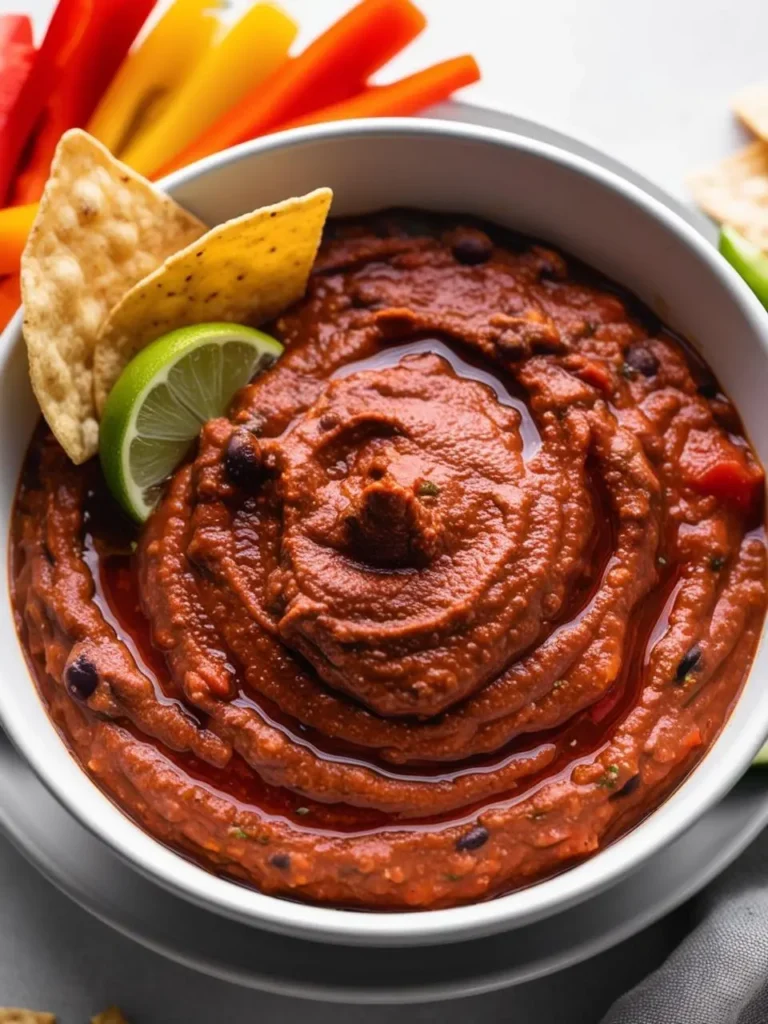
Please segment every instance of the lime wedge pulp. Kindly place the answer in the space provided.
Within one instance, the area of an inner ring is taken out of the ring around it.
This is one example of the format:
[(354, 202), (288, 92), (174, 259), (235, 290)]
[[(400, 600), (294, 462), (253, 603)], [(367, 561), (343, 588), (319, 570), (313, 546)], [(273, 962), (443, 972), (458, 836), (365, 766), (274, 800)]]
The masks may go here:
[(719, 246), (720, 252), (740, 275), (754, 292), (763, 304), (768, 308), (768, 256), (756, 246), (730, 227), (724, 226), (720, 231)]
[(758, 752), (753, 761), (753, 765), (768, 766), (768, 742), (766, 742)]
[(100, 462), (110, 490), (128, 513), (140, 523), (147, 518), (159, 497), (160, 486), (184, 458), (204, 422), (225, 413), (236, 391), (273, 363), (283, 351), (282, 344), (259, 330), (235, 324), (211, 323), (180, 328), (161, 337), (141, 351), (124, 370), (107, 398), (100, 429)]

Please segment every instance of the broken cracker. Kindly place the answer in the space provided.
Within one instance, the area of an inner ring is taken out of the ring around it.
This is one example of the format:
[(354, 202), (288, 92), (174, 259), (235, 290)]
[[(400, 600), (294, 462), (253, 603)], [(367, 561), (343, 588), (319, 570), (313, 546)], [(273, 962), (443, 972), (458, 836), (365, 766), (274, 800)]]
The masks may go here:
[(763, 140), (768, 142), (768, 83), (764, 82), (748, 87), (737, 94), (733, 101), (733, 108), (735, 112), (745, 125)]
[(694, 198), (704, 211), (717, 221), (731, 226), (760, 249), (768, 251), (768, 143), (756, 141), (744, 149), (714, 166), (691, 177), (689, 184)]
[(204, 224), (118, 160), (102, 145), (82, 130), (72, 129), (62, 136), (21, 262), (21, 285), (24, 308), (24, 335), (27, 346), (32, 386), (48, 425), (74, 463), (82, 463), (98, 450), (98, 426), (93, 395), (93, 354), (99, 332), (111, 308), (136, 283), (161, 264), (167, 256), (200, 237), (207, 230)]
[(115, 1005), (96, 1015), (91, 1018), (91, 1024), (128, 1024), (121, 1011)]
[(0, 1007), (0, 1024), (56, 1024), (56, 1019), (55, 1014), (18, 1008), (4, 1008)]

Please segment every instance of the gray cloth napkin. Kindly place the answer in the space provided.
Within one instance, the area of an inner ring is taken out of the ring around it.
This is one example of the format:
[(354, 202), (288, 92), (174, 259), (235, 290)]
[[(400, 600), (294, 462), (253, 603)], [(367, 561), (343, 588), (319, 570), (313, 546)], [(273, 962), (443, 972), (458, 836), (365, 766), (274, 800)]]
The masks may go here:
[(764, 831), (731, 868), (692, 902), (693, 928), (664, 964), (616, 1002), (604, 1018), (602, 1024), (766, 1024), (768, 1020), (768, 831)]

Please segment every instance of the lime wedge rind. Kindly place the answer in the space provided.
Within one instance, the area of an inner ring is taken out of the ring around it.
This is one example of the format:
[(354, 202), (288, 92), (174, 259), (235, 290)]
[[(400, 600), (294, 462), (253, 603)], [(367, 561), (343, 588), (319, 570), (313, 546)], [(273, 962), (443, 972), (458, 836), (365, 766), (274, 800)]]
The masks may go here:
[(100, 458), (110, 490), (134, 519), (142, 522), (150, 514), (164, 482), (186, 455), (206, 420), (225, 414), (235, 392), (279, 357), (283, 347), (273, 338), (255, 329), (234, 324), (214, 323), (182, 328), (163, 336), (143, 350), (127, 366), (107, 399), (100, 431)]

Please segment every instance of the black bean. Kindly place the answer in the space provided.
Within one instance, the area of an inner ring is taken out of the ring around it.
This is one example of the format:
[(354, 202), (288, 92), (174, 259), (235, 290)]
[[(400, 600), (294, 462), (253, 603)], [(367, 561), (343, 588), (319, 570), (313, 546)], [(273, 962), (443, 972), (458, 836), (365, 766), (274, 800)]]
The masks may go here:
[(643, 345), (634, 345), (629, 348), (625, 354), (625, 363), (634, 370), (649, 378), (655, 376), (659, 369), (659, 362), (657, 358), (650, 349)]
[(452, 247), (453, 257), (461, 264), (471, 266), (477, 265), (488, 261), (493, 253), (493, 244), (490, 238), (481, 231), (473, 229), (468, 229), (458, 233), (453, 242)]
[(67, 668), (65, 673), (67, 689), (71, 695), (77, 699), (85, 701), (93, 694), (97, 687), (99, 679), (96, 667), (84, 654), (80, 654)]
[(475, 850), (483, 846), (489, 840), (489, 832), (485, 827), (478, 825), (459, 838), (456, 843), (456, 849), (461, 852)]
[(610, 795), (609, 799), (614, 800), (621, 797), (628, 796), (635, 792), (638, 788), (640, 784), (641, 778), (639, 774), (636, 774), (628, 779), (620, 789), (614, 793)]
[(694, 645), (684, 656), (681, 660), (677, 668), (675, 678), (677, 682), (683, 682), (688, 674), (699, 667), (702, 656), (702, 651), (698, 645)]
[(697, 383), (697, 391), (699, 395), (708, 399), (713, 399), (717, 397), (720, 391), (717, 381), (712, 377), (707, 376), (700, 379)]
[(270, 857), (269, 861), (272, 866), (280, 870), (286, 870), (290, 868), (290, 855), (286, 853), (276, 853)]
[(227, 445), (224, 456), (224, 466), (229, 480), (237, 486), (250, 490), (255, 489), (262, 480), (263, 472), (263, 465), (259, 448), (258, 442), (251, 432), (247, 430), (237, 430), (231, 437)]

